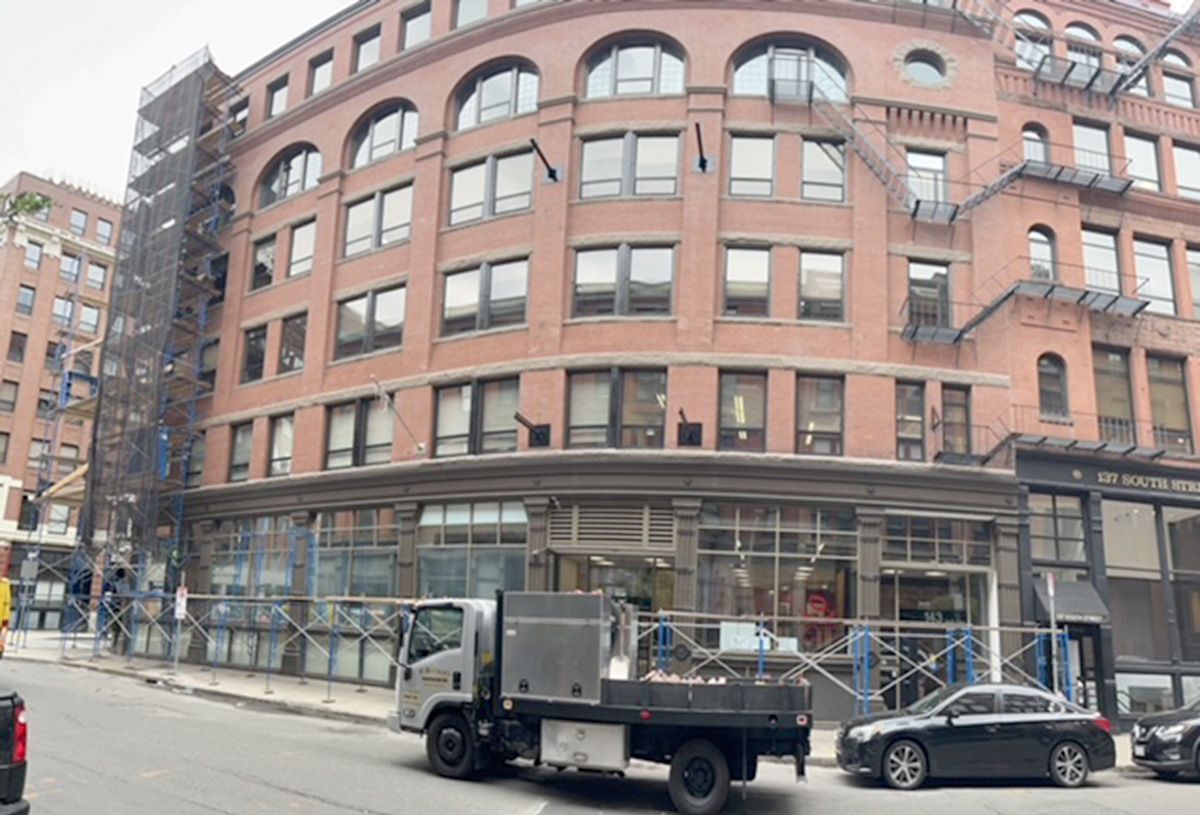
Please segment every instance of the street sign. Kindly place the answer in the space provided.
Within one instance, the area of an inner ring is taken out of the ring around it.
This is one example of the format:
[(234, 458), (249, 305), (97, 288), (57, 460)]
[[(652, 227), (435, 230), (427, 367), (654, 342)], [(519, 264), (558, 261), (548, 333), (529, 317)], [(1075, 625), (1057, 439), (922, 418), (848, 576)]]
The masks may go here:
[(36, 582), (38, 574), (38, 561), (36, 557), (31, 556), (23, 560), (21, 564), (19, 578), (21, 582)]
[(176, 589), (175, 595), (174, 618), (177, 622), (186, 620), (187, 612), (188, 591), (186, 587), (182, 586)]

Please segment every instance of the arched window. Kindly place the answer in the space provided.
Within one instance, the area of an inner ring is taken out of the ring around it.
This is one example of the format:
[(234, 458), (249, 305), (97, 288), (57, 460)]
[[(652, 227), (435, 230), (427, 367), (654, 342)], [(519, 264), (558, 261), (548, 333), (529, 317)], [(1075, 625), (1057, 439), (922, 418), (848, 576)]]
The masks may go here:
[(1050, 32), (1051, 26), (1048, 20), (1045, 16), (1038, 12), (1030, 10), (1023, 10), (1014, 14), (1014, 20), (1019, 27), (1041, 31)]
[(1041, 356), (1038, 361), (1039, 411), (1042, 416), (1059, 418), (1069, 416), (1067, 392), (1066, 366), (1062, 359), (1056, 355), (1047, 353)]
[(1014, 21), (1020, 33), (1016, 46), (1018, 65), (1027, 70), (1036, 71), (1045, 59), (1050, 56), (1052, 49), (1051, 25), (1046, 17), (1036, 11), (1024, 10), (1014, 14)]
[(537, 107), (539, 88), (539, 75), (530, 67), (515, 64), (497, 69), (493, 67), (477, 74), (464, 84), (459, 92), (456, 129), (460, 130), (534, 111)]
[(1092, 69), (1091, 71), (1082, 71), (1076, 67), (1072, 72), (1072, 76), (1078, 78), (1081, 82), (1086, 84), (1093, 79), (1096, 71), (1102, 67), (1103, 53), (1099, 46), (1101, 39), (1099, 33), (1090, 26), (1082, 23), (1071, 23), (1065, 29), (1068, 57), (1072, 63)]
[(1037, 280), (1056, 280), (1055, 243), (1053, 232), (1043, 227), (1034, 227), (1028, 231), (1028, 239), (1029, 257), (1031, 278)]
[[(1145, 48), (1141, 43), (1132, 37), (1125, 35), (1115, 37), (1113, 44), (1114, 48), (1120, 55), (1118, 59), (1118, 69), (1123, 73), (1128, 73), (1129, 69), (1145, 54)], [(1149, 85), (1147, 73), (1143, 71), (1133, 85), (1129, 86), (1128, 92), (1142, 96), (1149, 96)]]
[(1049, 163), (1049, 141), (1045, 130), (1038, 125), (1028, 124), (1023, 130), (1024, 160)]
[(807, 96), (806, 89), (810, 87), (830, 101), (845, 102), (848, 98), (846, 73), (840, 59), (822, 45), (800, 40), (767, 43), (745, 51), (736, 62), (733, 77), (733, 93), (739, 95), (783, 97)]
[(1166, 101), (1171, 104), (1187, 108), (1192, 108), (1196, 106), (1194, 83), (1190, 73), (1192, 66), (1191, 60), (1180, 52), (1171, 50), (1164, 53), (1161, 60), (1165, 67), (1163, 73), (1163, 94)]
[(682, 94), (684, 90), (684, 60), (675, 48), (660, 40), (625, 40), (603, 47), (589, 59), (585, 98), (599, 98), (628, 95), (659, 95)]
[(1177, 51), (1169, 50), (1164, 53), (1161, 59), (1164, 64), (1171, 65), (1187, 69), (1191, 69), (1192, 65), (1191, 60), (1185, 55)]
[(315, 187), (322, 172), (322, 156), (312, 145), (300, 144), (287, 149), (270, 166), (263, 178), (260, 188), (260, 206), (267, 206), (309, 189)]
[(1095, 43), (1099, 43), (1101, 39), (1097, 31), (1090, 26), (1082, 23), (1071, 23), (1065, 27), (1065, 35), (1071, 39)]
[(376, 110), (358, 126), (351, 138), (351, 168), (357, 168), (400, 151), (412, 148), (415, 144), (418, 128), (418, 113), (412, 106), (404, 102), (388, 102)]

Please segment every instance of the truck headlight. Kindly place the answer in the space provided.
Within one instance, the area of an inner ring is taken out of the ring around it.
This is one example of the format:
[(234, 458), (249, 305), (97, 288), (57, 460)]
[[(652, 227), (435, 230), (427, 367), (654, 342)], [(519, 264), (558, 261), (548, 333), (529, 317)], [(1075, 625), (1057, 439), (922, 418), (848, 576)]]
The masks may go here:
[(1184, 724), (1175, 725), (1164, 727), (1158, 731), (1157, 735), (1160, 740), (1168, 741), (1179, 740), (1182, 736), (1186, 728)]

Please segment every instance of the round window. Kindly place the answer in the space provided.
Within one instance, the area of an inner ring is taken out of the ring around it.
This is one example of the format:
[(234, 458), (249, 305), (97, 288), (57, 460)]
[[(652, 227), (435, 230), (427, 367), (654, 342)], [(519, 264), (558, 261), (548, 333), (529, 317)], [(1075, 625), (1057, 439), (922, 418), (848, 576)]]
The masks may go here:
[(931, 85), (941, 84), (945, 77), (945, 64), (941, 57), (932, 52), (924, 50), (917, 50), (908, 54), (905, 60), (904, 69), (906, 76), (917, 83)]

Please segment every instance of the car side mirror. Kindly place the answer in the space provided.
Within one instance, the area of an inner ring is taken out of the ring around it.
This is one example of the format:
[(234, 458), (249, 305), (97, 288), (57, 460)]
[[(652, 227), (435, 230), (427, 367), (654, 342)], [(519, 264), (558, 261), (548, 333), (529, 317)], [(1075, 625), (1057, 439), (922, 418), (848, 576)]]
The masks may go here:
[(946, 723), (949, 725), (953, 725), (955, 720), (957, 716), (957, 712), (952, 709), (948, 709), (945, 714), (946, 718)]

